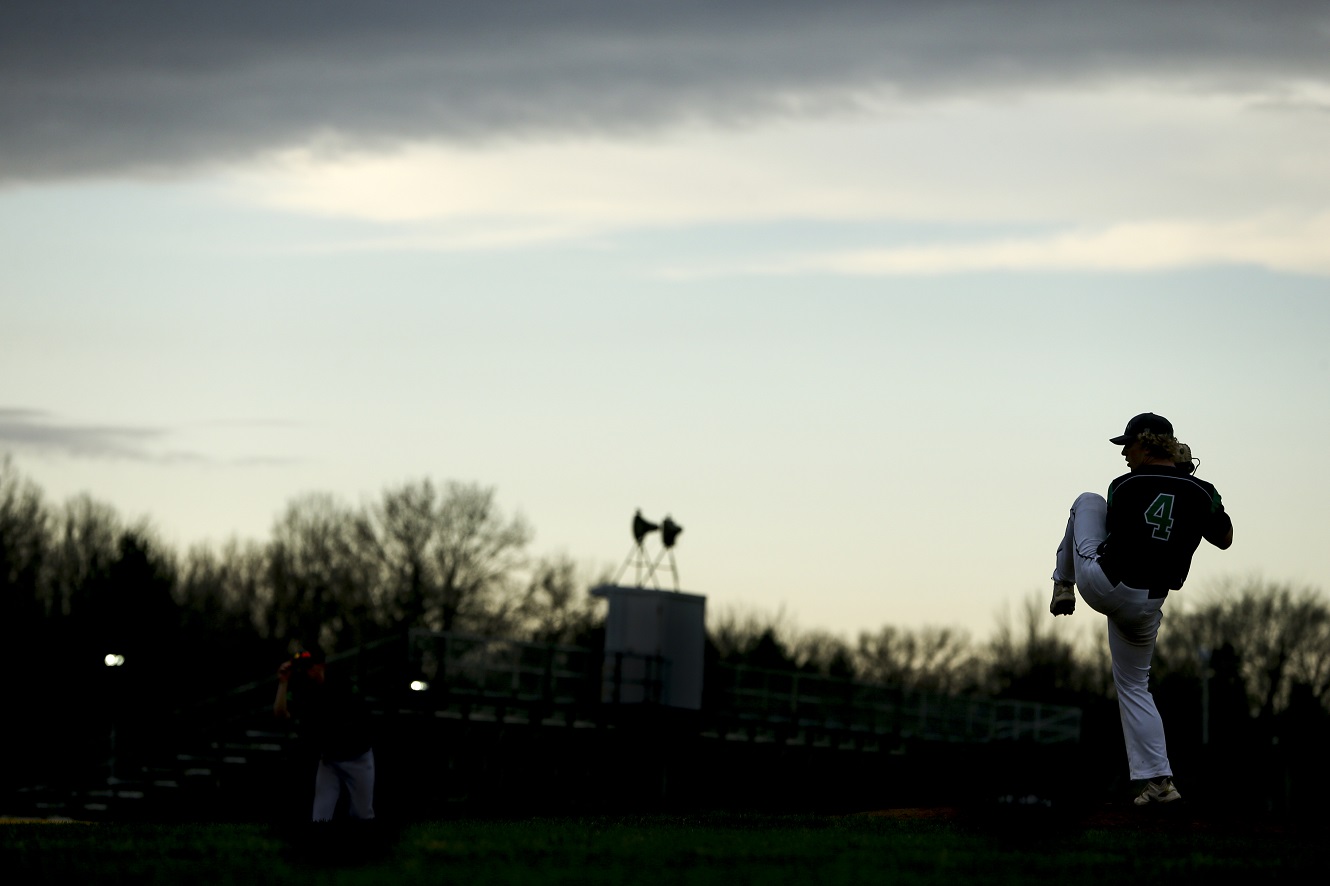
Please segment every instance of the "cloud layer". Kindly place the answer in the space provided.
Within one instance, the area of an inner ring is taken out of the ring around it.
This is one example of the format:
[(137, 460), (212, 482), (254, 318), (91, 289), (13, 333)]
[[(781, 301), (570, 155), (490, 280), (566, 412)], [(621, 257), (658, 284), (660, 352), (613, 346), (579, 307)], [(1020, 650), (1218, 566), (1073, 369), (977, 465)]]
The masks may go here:
[[(1160, 222), (1116, 225), (1106, 228), (946, 245), (933, 245), (808, 255), (765, 266), (713, 269), (713, 273), (799, 274), (820, 273), (854, 276), (911, 276), (950, 273), (1041, 271), (1101, 271), (1114, 272), (1157, 271), (1207, 265), (1244, 265), (1309, 275), (1330, 276), (1330, 258), (1323, 245), (1330, 242), (1330, 212), (1310, 219), (1262, 218), (1233, 223)], [(705, 271), (677, 272), (682, 276), (704, 276)]]
[(1252, 95), (1283, 102), (1289, 84), (1330, 82), (1330, 30), (1324, 3), (1276, 2), (1255, 7), (1245, 2), (1128, 2), (1085, 4), (1032, 0), (1014, 3), (734, 0), (730, 3), (506, 0), (501, 3), (448, 3), (408, 0), (368, 4), (343, 0), (193, 4), (145, 0), (70, 5), (34, 0), (10, 0), (0, 11), (0, 175), (10, 182), (124, 174), (166, 174), (300, 146), (383, 147), (410, 141), (514, 140), (607, 133), (629, 136), (688, 121), (732, 127), (775, 118), (829, 114), (887, 97), (903, 100), (1133, 81)]
[[(294, 459), (282, 457), (246, 456), (221, 459), (193, 451), (161, 448), (164, 444), (180, 432), (160, 427), (69, 423), (60, 421), (47, 411), (12, 407), (0, 407), (0, 452), (12, 449), (47, 455), (80, 458), (104, 458), (137, 462), (245, 465), (279, 465), (292, 463)], [(245, 427), (279, 424), (270, 422), (213, 423)]]
[(293, 150), (232, 180), (237, 198), (291, 212), (373, 222), (375, 234), (324, 248), (434, 250), (504, 249), (542, 242), (590, 241), (616, 230), (711, 225), (899, 221), (913, 224), (912, 242), (885, 242), (875, 249), (799, 255), (783, 243), (765, 255), (760, 233), (718, 266), (674, 259), (666, 272), (677, 277), (763, 273), (886, 275), (1028, 270), (1148, 271), (1206, 265), (1252, 265), (1299, 274), (1330, 274), (1325, 251), (1330, 188), (1323, 143), (1330, 130), (1330, 115), (1259, 105), (1231, 96), (1160, 95), (1120, 86), (1090, 95), (1050, 90), (1017, 100), (945, 100), (907, 114), (879, 113), (838, 120), (788, 121), (735, 133), (695, 127), (650, 140), (588, 138), (489, 146), (486, 150), (427, 145), (330, 157), (313, 150)]
[[(166, 432), (159, 428), (98, 425), (71, 425), (54, 423), (48, 413), (38, 410), (0, 407), (0, 447), (10, 446), (27, 450), (77, 457), (107, 457), (143, 460), (160, 458), (151, 454), (152, 444), (165, 438)], [(168, 457), (174, 460), (198, 458), (194, 456), (178, 454)]]

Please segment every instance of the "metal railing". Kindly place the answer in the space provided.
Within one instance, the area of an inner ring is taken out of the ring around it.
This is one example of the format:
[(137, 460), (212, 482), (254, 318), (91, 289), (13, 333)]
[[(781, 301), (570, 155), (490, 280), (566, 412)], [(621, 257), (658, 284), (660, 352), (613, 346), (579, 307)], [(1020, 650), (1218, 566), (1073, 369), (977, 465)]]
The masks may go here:
[(777, 671), (720, 664), (711, 670), (710, 708), (717, 717), (787, 728), (895, 736), (904, 739), (956, 742), (984, 742), (1018, 740), (1046, 742), (1077, 741), (1080, 735), (1081, 711), (1077, 708), (1017, 700), (948, 695), (787, 671)]
[(566, 706), (583, 702), (594, 696), (594, 689), (587, 686), (594, 675), (594, 653), (587, 648), (525, 642), (509, 639), (416, 630), (411, 632), (407, 654), (409, 666), (432, 691), (506, 698), (516, 701)]
[(660, 656), (650, 656), (619, 652), (604, 655), (601, 683), (601, 700), (610, 704), (639, 703), (652, 705), (661, 703), (664, 698), (664, 689), (668, 679), (669, 661)]
[[(602, 652), (589, 648), (417, 629), (328, 657), (330, 662), (355, 674), (364, 694), (395, 708), (432, 709), (467, 717), (512, 716), (532, 720), (558, 714), (567, 723), (597, 720), (623, 704), (660, 704), (670, 664), (661, 657)], [(1027, 740), (1050, 743), (1079, 740), (1081, 709), (1021, 700), (949, 695), (804, 673), (720, 664), (708, 668), (704, 717), (721, 724), (759, 724), (774, 730), (809, 730), (949, 742), (982, 742)], [(235, 720), (269, 705), (272, 676), (243, 685), (204, 704), (218, 720)]]

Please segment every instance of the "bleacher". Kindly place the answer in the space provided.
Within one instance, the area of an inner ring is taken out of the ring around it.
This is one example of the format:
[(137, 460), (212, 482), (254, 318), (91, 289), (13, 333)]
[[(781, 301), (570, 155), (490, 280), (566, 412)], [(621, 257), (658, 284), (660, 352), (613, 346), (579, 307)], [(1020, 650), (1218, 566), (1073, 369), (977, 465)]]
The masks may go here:
[[(707, 671), (702, 710), (680, 714), (659, 707), (658, 684), (669, 663), (643, 656), (638, 662), (586, 648), (417, 630), (328, 657), (329, 666), (353, 676), (384, 734), (417, 757), (427, 748), (440, 748), (437, 777), (477, 777), (468, 769), (467, 753), (486, 757), (474, 770), (502, 768), (504, 748), (549, 745), (584, 768), (616, 745), (615, 732), (651, 746), (656, 757), (676, 752), (710, 760), (722, 745), (728, 760), (745, 746), (788, 749), (790, 753), (823, 749), (870, 755), (903, 755), (922, 745), (970, 747), (1012, 744), (1068, 745), (1080, 740), (1080, 709), (1017, 700), (945, 695), (795, 672), (714, 663)], [(276, 677), (267, 676), (178, 711), (172, 749), (129, 771), (111, 765), (106, 779), (79, 789), (29, 786), (12, 799), (10, 812), (84, 819), (243, 817), (253, 811), (253, 797), (270, 795), (273, 785), (299, 783), (300, 748), (294, 731), (270, 715)], [(669, 717), (667, 748), (652, 717)], [(624, 696), (643, 700), (630, 705), (618, 700)]]

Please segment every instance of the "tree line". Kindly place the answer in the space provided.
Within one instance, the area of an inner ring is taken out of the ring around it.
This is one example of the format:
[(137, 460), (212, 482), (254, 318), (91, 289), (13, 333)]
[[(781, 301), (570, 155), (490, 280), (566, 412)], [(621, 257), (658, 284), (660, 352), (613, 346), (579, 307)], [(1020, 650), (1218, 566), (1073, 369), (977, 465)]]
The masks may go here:
[[(719, 660), (781, 670), (793, 670), (953, 695), (980, 694), (1069, 703), (1114, 695), (1104, 619), (1082, 604), (1073, 618), (1056, 620), (1048, 615), (1046, 598), (1029, 597), (1015, 617), (1001, 616), (991, 637), (976, 642), (966, 631), (950, 627), (928, 627), (912, 630), (889, 625), (860, 633), (852, 640), (823, 631), (803, 631), (770, 617), (728, 615), (709, 620), (710, 639)], [(1218, 679), (1240, 692), (1244, 709), (1253, 718), (1270, 719), (1295, 703), (1314, 703), (1330, 709), (1330, 603), (1320, 591), (1254, 579), (1245, 583), (1229, 583), (1187, 599), (1190, 590), (1176, 593), (1166, 608), (1152, 669), (1155, 682)]]
[[(534, 531), (524, 518), (503, 512), (491, 487), (424, 479), (385, 489), (376, 500), (355, 507), (323, 492), (299, 496), (276, 517), (269, 540), (196, 544), (179, 553), (162, 542), (147, 521), (126, 521), (111, 507), (84, 494), (54, 505), (7, 455), (0, 459), (0, 619), (10, 656), (20, 649), (70, 662), (98, 664), (107, 652), (155, 658), (174, 654), (192, 662), (195, 685), (213, 674), (223, 687), (285, 656), (295, 644), (334, 653), (414, 627), (535, 641), (594, 646), (604, 614), (586, 589), (609, 578), (563, 554), (541, 557), (529, 552)], [(1048, 617), (1042, 597), (1031, 597), (1017, 615), (1000, 618), (991, 637), (978, 641), (954, 627), (905, 628), (889, 625), (862, 631), (854, 638), (789, 625), (782, 616), (712, 612), (707, 628), (713, 660), (950, 693), (980, 693), (1066, 700), (1112, 694), (1107, 649), (1097, 616), (1082, 605), (1077, 621)], [(1297, 698), (1330, 705), (1330, 606), (1319, 591), (1254, 580), (1198, 594), (1188, 589), (1169, 601), (1153, 668), (1158, 679), (1199, 679), (1209, 671), (1240, 687), (1251, 716), (1271, 718)]]
[(290, 646), (319, 647), (330, 654), (410, 628), (509, 636), (540, 642), (574, 643), (588, 639), (600, 616), (585, 587), (596, 579), (566, 555), (535, 557), (528, 550), (533, 534), (525, 519), (503, 513), (492, 489), (473, 484), (422, 480), (387, 489), (375, 502), (356, 507), (325, 494), (308, 494), (291, 501), (276, 519), (269, 540), (195, 544), (182, 552), (170, 549), (146, 521), (127, 522), (114, 509), (84, 494), (53, 506), (7, 455), (0, 462), (0, 583), (3, 587), (3, 625), (11, 643), (43, 635), (46, 646), (86, 662), (97, 662), (108, 652), (154, 657), (166, 646), (180, 647), (201, 667), (207, 659), (223, 659), (233, 684), (256, 659), (242, 649), (256, 649), (263, 668), (287, 654)]
[[(527, 521), (500, 509), (494, 490), (475, 484), (422, 480), (387, 489), (374, 502), (352, 507), (327, 494), (309, 494), (291, 501), (278, 516), (266, 542), (233, 540), (172, 550), (146, 520), (127, 521), (114, 508), (83, 494), (56, 505), (6, 455), (0, 458), (0, 651), (13, 719), (0, 740), (13, 759), (83, 760), (92, 765), (106, 757), (106, 722), (117, 715), (122, 746), (130, 729), (139, 744), (165, 732), (172, 712), (266, 675), (298, 647), (332, 654), (416, 628), (509, 637), (536, 642), (594, 645), (603, 617), (586, 587), (599, 579), (566, 555), (534, 556), (529, 549), (533, 533)], [(3, 782), (31, 777), (11, 767)], [(108, 667), (107, 656), (123, 656), (123, 666)]]
[[(146, 521), (130, 521), (86, 494), (55, 505), (6, 455), (0, 459), (0, 636), (12, 700), (39, 721), (75, 726), (106, 697), (112, 670), (101, 663), (108, 653), (127, 657), (120, 683), (144, 710), (166, 710), (265, 674), (297, 645), (333, 653), (416, 628), (594, 647), (600, 642), (604, 614), (586, 589), (610, 577), (580, 565), (568, 555), (536, 556), (530, 550), (533, 530), (522, 517), (503, 512), (491, 487), (425, 479), (387, 488), (373, 501), (353, 506), (321, 492), (296, 498), (277, 516), (268, 540), (194, 544), (182, 552), (169, 548)], [(853, 638), (787, 625), (782, 618), (712, 612), (708, 620), (708, 662), (818, 674), (947, 694), (975, 693), (1081, 705), (1113, 700), (1104, 620), (1083, 606), (1073, 620), (1050, 618), (1043, 596), (1035, 596), (983, 641), (948, 626), (911, 629), (888, 625), (862, 631)], [(1315, 590), (1253, 580), (1208, 593), (1182, 592), (1169, 601), (1153, 670), (1157, 696), (1175, 695), (1193, 707), (1203, 697), (1208, 719), (1228, 722), (1224, 735), (1248, 729), (1271, 735), (1290, 715), (1323, 717), (1330, 702), (1330, 604)]]

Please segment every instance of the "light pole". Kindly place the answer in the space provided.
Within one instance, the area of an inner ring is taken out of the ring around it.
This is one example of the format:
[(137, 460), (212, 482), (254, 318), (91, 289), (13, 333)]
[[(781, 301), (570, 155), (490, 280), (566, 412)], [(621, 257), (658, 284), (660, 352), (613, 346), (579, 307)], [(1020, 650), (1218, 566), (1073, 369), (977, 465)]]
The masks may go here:
[[(116, 778), (117, 734), (117, 719), (118, 695), (117, 691), (118, 677), (111, 674), (109, 681), (110, 689), (108, 693), (111, 705), (110, 745), (108, 761), (109, 781), (114, 782)], [(109, 669), (117, 669), (124, 666), (126, 660), (124, 654), (114, 653), (108, 653), (103, 660), (104, 666)]]

